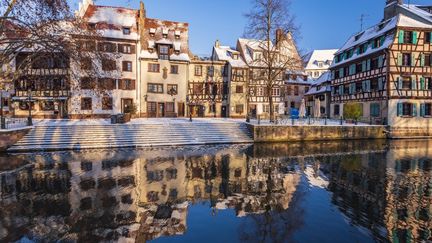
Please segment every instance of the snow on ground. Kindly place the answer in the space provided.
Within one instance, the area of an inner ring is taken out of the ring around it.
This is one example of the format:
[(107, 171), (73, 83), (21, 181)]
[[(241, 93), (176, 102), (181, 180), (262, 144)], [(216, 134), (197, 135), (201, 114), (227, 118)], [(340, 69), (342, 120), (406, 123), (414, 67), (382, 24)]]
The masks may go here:
[[(44, 120), (34, 119), (34, 126), (74, 126), (78, 125), (83, 126), (91, 126), (110, 125), (110, 119), (87, 119), (79, 120), (57, 119), (42, 119)], [(139, 118), (137, 119), (133, 119), (126, 125), (133, 125), (162, 124), (167, 125), (174, 124), (190, 123), (189, 118)], [(311, 119), (309, 125), (309, 119), (297, 119), (293, 121), (295, 126), (340, 126), (340, 120), (335, 120), (327, 119), (327, 122), (323, 119)], [(241, 123), (245, 122), (245, 119), (217, 118), (193, 118), (193, 123), (237, 123)], [(267, 120), (261, 120), (260, 125), (292, 126), (292, 119), (286, 119), (278, 122), (278, 124), (271, 123)], [(343, 122), (343, 126), (371, 126), (368, 124), (359, 122), (357, 125), (350, 123)], [(251, 120), (250, 124), (258, 125), (258, 120)]]

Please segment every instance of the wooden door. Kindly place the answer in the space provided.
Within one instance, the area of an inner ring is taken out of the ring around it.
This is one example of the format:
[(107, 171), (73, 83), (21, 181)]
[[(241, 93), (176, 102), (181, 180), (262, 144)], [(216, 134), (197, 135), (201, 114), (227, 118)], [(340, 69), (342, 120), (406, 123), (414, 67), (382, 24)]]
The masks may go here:
[(165, 117), (165, 104), (163, 103), (158, 103), (158, 117)]
[(185, 105), (184, 103), (178, 102), (178, 117), (184, 117), (185, 115)]

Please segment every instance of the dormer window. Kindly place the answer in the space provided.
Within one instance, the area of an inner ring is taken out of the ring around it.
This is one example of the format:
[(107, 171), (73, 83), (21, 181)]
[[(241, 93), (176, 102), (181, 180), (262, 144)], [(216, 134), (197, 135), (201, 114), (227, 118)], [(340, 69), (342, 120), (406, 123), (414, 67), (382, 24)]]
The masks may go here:
[(359, 33), (359, 34), (355, 36), (355, 41), (357, 41), (361, 38), (364, 33), (365, 32), (363, 32)]
[(181, 32), (177, 30), (176, 32), (175, 30), (175, 39), (180, 39), (180, 36)]
[(318, 62), (318, 67), (322, 68), (323, 67), (323, 63), (322, 62)]
[(169, 46), (165, 45), (159, 45), (159, 59), (164, 60), (169, 60), (169, 48), (170, 50)]
[(149, 31), (150, 36), (153, 37), (154, 37), (155, 33), (156, 33), (156, 29), (154, 28), (150, 28)]
[(167, 38), (168, 34), (168, 29), (164, 29), (162, 30), (163, 38)]
[(123, 34), (126, 35), (130, 35), (131, 33), (131, 28), (127, 27), (123, 27)]
[(95, 30), (96, 28), (96, 24), (94, 23), (89, 23), (88, 25), (90, 30)]
[(238, 54), (233, 54), (233, 58), (234, 60), (238, 60), (239, 56)]

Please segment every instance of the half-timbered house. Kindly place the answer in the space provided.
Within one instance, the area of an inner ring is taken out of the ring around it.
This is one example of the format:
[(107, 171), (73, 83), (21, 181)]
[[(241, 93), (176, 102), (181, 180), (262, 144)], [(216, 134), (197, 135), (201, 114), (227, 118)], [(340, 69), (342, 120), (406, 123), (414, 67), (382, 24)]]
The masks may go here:
[(228, 96), (228, 88), (226, 80), (225, 63), (224, 61), (216, 61), (209, 58), (204, 58), (194, 57), (191, 61), (189, 68), (189, 75), (187, 96), (188, 114), (194, 117), (226, 117), (226, 108)]
[(248, 67), (242, 57), (240, 52), (228, 46), (221, 46), (218, 40), (213, 47), (212, 60), (223, 61), (225, 62), (224, 71), (224, 82), (227, 86), (226, 92), (228, 93), (227, 102), (222, 107), (222, 116), (234, 118), (245, 118), (248, 111), (246, 109), (247, 105), (248, 93)]
[(340, 50), (336, 53), (334, 62), (331, 68), (332, 91), (331, 112), (332, 117), (339, 117), (343, 115), (343, 105), (349, 103), (357, 103), (361, 109), (363, 119), (371, 120), (377, 123), (384, 123), (396, 128), (424, 128), (431, 127), (432, 123), (431, 117), (432, 113), (431, 55), (432, 49), (431, 37), (432, 29), (432, 7), (409, 4), (405, 4), (400, 0), (387, 0), (383, 20), (376, 25), (352, 36)]
[(312, 82), (305, 73), (301, 72), (287, 72), (285, 75), (285, 90), (284, 94), (285, 94), (284, 100), (285, 106), (285, 114), (292, 114), (293, 109), (299, 110), (305, 95), (309, 90), (311, 86)]
[[(125, 8), (95, 5), (92, 0), (84, 0), (76, 14), (87, 22), (89, 27), (95, 29), (100, 36), (97, 41), (84, 38), (81, 40), (84, 51), (93, 51), (97, 49), (98, 52), (104, 53), (100, 60), (95, 61), (83, 59), (79, 64), (72, 64), (73, 68), (82, 70), (80, 77), (73, 77), (71, 94), (71, 98), (69, 104), (69, 118), (76, 118), (101, 117), (107, 117), (113, 114), (129, 112), (135, 108), (139, 99), (137, 90), (138, 84), (138, 72), (137, 49), (139, 38), (138, 27), (137, 23), (139, 15), (137, 10)], [(85, 72), (89, 69), (96, 69), (95, 75), (87, 76), (89, 72)]]
[(313, 82), (309, 90), (304, 95), (305, 102), (306, 108), (306, 112), (308, 116), (312, 116), (318, 114), (316, 110), (319, 104), (319, 110), (320, 117), (330, 117), (330, 113), (331, 91), (331, 87), (330, 72), (326, 72), (321, 75), (322, 76)]

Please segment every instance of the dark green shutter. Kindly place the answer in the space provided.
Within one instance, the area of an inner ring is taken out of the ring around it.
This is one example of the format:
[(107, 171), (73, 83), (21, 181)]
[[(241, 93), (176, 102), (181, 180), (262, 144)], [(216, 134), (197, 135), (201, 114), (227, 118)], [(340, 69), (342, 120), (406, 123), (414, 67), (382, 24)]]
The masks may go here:
[(403, 114), (403, 104), (402, 103), (398, 103), (397, 106), (397, 116), (402, 116)]
[(403, 30), (399, 30), (398, 37), (398, 42), (399, 44), (403, 44), (404, 42), (404, 31)]

